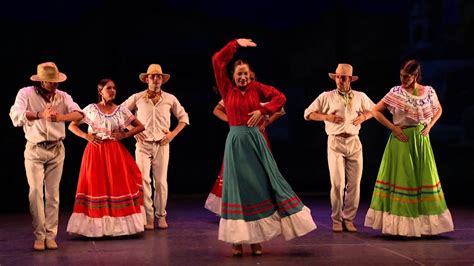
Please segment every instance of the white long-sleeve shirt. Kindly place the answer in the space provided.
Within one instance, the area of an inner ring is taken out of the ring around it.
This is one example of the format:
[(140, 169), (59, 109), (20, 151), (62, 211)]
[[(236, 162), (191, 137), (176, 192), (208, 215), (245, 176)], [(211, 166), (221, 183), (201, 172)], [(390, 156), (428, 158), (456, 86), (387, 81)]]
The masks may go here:
[(189, 116), (183, 107), (175, 96), (162, 90), (161, 93), (161, 99), (155, 104), (153, 104), (152, 99), (145, 99), (146, 89), (145, 91), (139, 92), (132, 95), (121, 104), (124, 106), (134, 113), (135, 113), (139, 121), (143, 123), (145, 128), (144, 133), (146, 137), (145, 141), (159, 141), (166, 135), (162, 130), (170, 131), (171, 115), (172, 114), (177, 118), (178, 122), (182, 122), (189, 125)]
[(341, 96), (338, 94), (337, 89), (324, 92), (319, 95), (304, 112), (304, 120), (310, 120), (309, 117), (312, 112), (316, 112), (322, 114), (333, 114), (335, 111), (335, 115), (342, 117), (345, 122), (338, 124), (327, 121), (324, 121), (327, 135), (336, 135), (342, 133), (347, 133), (353, 135), (359, 135), (360, 125), (355, 126), (352, 122), (360, 113), (364, 113), (371, 110), (374, 105), (373, 101), (363, 92), (352, 90), (353, 94), (350, 105), (346, 106)]
[(55, 111), (61, 114), (67, 114), (76, 111), (82, 112), (78, 104), (74, 102), (71, 96), (65, 92), (60, 90), (56, 90), (54, 95), (49, 103), (44, 100), (34, 86), (30, 86), (20, 89), (18, 92), (14, 103), (10, 110), (9, 114), (14, 126), (17, 127), (23, 127), (27, 141), (34, 143), (39, 143), (45, 141), (55, 141), (64, 139), (66, 135), (64, 122), (52, 122), (45, 119), (27, 120), (26, 115), (27, 111), (34, 112), (42, 112), (48, 107), (53, 107)]

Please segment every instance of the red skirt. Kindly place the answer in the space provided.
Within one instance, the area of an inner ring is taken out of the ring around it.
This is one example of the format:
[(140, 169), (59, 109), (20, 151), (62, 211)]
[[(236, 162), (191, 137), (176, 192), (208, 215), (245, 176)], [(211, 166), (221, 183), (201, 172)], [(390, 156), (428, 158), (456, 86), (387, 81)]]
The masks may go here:
[(90, 237), (111, 236), (128, 235), (144, 231), (145, 221), (144, 217), (142, 181), (141, 173), (134, 159), (122, 143), (115, 140), (107, 140), (97, 145), (88, 142), (82, 160), (73, 212), (67, 226), (68, 232)]

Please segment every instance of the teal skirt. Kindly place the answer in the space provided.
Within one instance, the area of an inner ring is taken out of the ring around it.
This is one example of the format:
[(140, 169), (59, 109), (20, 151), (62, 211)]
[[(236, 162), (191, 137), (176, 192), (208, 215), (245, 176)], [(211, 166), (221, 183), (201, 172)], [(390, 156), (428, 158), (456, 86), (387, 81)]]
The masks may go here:
[(309, 209), (302, 202), (281, 174), (262, 134), (257, 127), (250, 128), (245, 126), (232, 126), (227, 137), (224, 156), (224, 173), (222, 195), (222, 209), (219, 233), (219, 239), (233, 243), (258, 243), (269, 239), (281, 233), (288, 239), (305, 234), (316, 228)]
[(369, 210), (366, 216), (365, 225), (377, 229), (382, 229), (382, 233), (396, 235), (411, 236), (432, 235), (454, 230), (452, 218), (446, 204), (437, 169), (435, 160), (430, 142), (429, 136), (422, 136), (423, 124), (415, 127), (410, 127), (403, 130), (408, 139), (407, 143), (400, 141), (391, 133), (387, 143), (379, 170)]

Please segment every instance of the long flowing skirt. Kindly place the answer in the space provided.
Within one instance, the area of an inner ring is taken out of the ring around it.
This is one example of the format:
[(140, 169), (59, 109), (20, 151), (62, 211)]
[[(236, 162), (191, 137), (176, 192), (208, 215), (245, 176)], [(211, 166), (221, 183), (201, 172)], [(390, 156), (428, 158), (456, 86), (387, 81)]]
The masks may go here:
[(96, 145), (88, 143), (83, 154), (73, 213), (70, 218), (67, 227), (67, 232), (90, 237), (117, 236), (135, 234), (144, 231), (145, 213), (143, 206), (143, 194), (141, 173), (132, 156), (121, 142), (113, 140), (107, 140), (100, 144)]
[(383, 234), (419, 237), (423, 235), (433, 235), (454, 230), (452, 218), (446, 204), (429, 138), (421, 135), (422, 125), (403, 129), (408, 138), (408, 142), (401, 142), (391, 134), (385, 149), (373, 193), (371, 204), (365, 218), (365, 226), (381, 230)]
[[(215, 214), (221, 216), (222, 196), (223, 173), (224, 169), (224, 161), (222, 161), (222, 164), (216, 180), (213, 186), (211, 191), (206, 199), (204, 207)], [(268, 146), (271, 152), (271, 148), (268, 135), (265, 130), (262, 133)]]
[(315, 229), (316, 225), (313, 220), (310, 209), (306, 207), (281, 174), (262, 134), (255, 128), (249, 128), (245, 126), (232, 126), (227, 137), (224, 156), (224, 176), (222, 196), (222, 210), (218, 236), (219, 240), (231, 243), (249, 244), (258, 243), (269, 240), (281, 234), (287, 240), (304, 235)]

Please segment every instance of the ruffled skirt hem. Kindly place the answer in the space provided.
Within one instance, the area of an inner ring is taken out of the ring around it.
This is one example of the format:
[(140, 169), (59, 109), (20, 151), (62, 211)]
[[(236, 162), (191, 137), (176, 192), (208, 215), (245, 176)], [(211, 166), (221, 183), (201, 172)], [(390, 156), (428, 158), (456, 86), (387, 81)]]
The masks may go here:
[(453, 221), (449, 210), (447, 208), (443, 213), (436, 215), (421, 215), (417, 217), (406, 217), (394, 215), (387, 212), (378, 211), (370, 208), (367, 213), (364, 224), (366, 227), (370, 227), (374, 229), (382, 229), (382, 234), (397, 235), (411, 237), (420, 237), (423, 235), (435, 235), (447, 232), (453, 231), (454, 229)]
[(223, 198), (219, 197), (213, 193), (210, 193), (207, 198), (204, 207), (215, 214), (220, 216), (221, 214), (222, 203), (222, 199)]
[(144, 231), (145, 220), (145, 211), (143, 206), (140, 206), (141, 213), (135, 213), (127, 216), (119, 217), (104, 216), (99, 218), (93, 218), (81, 213), (73, 213), (70, 218), (67, 227), (67, 233), (82, 235), (88, 237), (118, 236), (137, 234)]
[(279, 235), (283, 236), (285, 240), (290, 240), (296, 237), (302, 236), (316, 229), (317, 227), (312, 218), (310, 209), (304, 206), (302, 210), (287, 217), (281, 218), (277, 211), (270, 216), (259, 220), (247, 222), (243, 220), (233, 220), (221, 218), (220, 222), (218, 239), (229, 243), (240, 244), (252, 244), (267, 241)]

